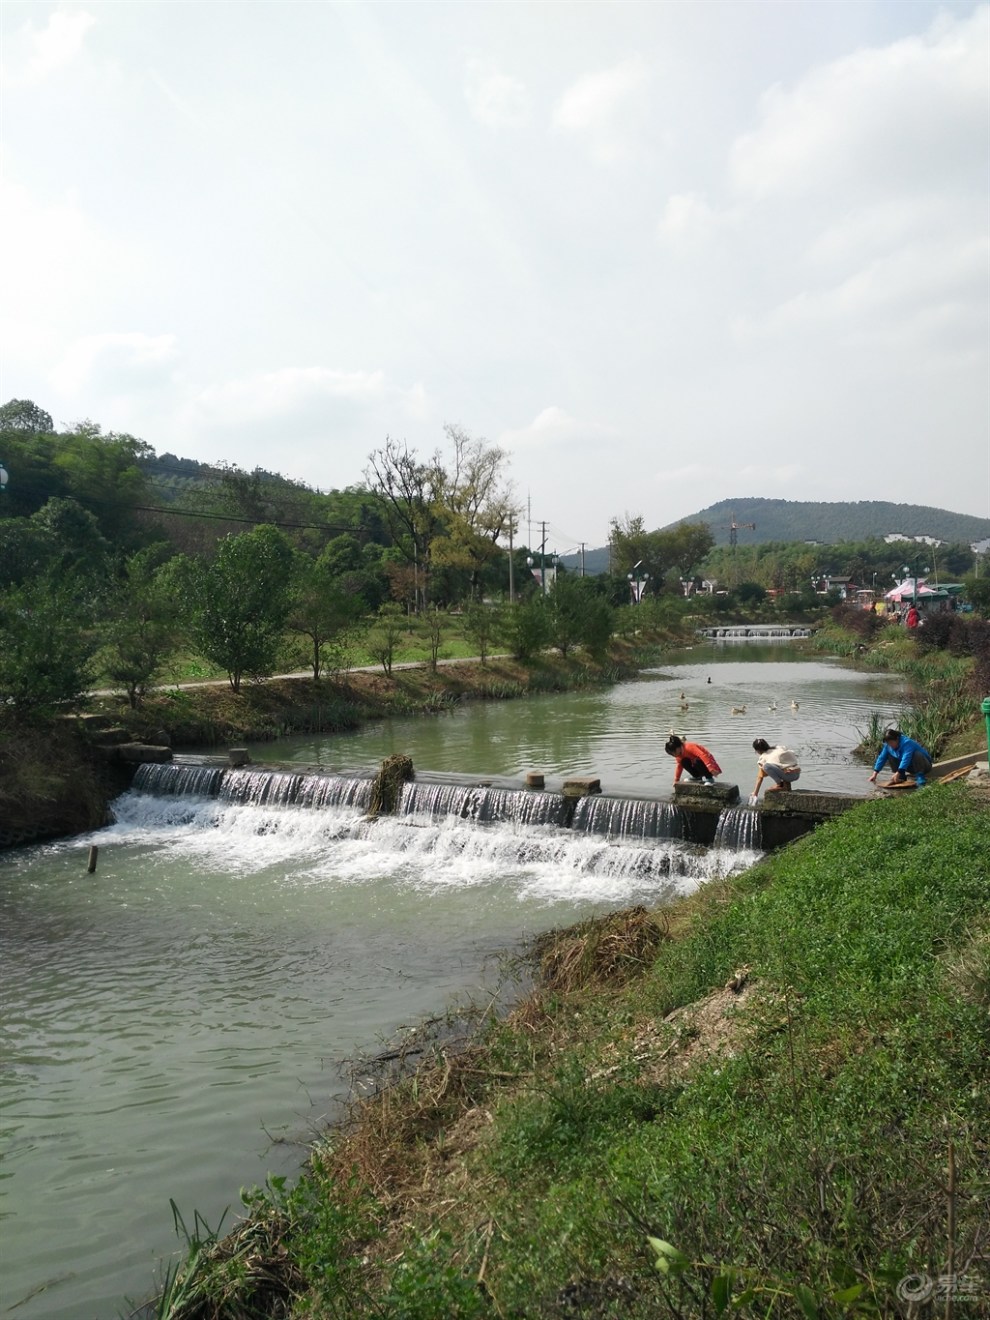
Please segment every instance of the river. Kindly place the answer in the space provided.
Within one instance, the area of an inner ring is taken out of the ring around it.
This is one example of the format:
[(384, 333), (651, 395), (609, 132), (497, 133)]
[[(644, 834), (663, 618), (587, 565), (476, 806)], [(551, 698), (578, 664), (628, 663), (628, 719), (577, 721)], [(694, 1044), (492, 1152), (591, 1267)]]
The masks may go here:
[[(614, 840), (511, 821), (487, 829), (456, 818), (363, 822), (359, 806), (315, 810), (151, 792), (128, 792), (116, 805), (116, 824), (89, 836), (0, 854), (2, 1179), (2, 1290), (0, 1306), (24, 1320), (111, 1320), (151, 1291), (159, 1261), (177, 1249), (168, 1200), (173, 1198), (190, 1224), (196, 1210), (215, 1226), (242, 1186), (263, 1182), (268, 1172), (292, 1172), (344, 1091), (337, 1063), (462, 996), (489, 990), (498, 976), (491, 954), (541, 930), (628, 902), (660, 902), (753, 859), (754, 854), (713, 850), (703, 856), (671, 840)], [(257, 758), (336, 770), (366, 770), (396, 750), (441, 778), (461, 772), (508, 782), (529, 769), (544, 770), (550, 786), (569, 774), (598, 774), (606, 792), (669, 796), (673, 764), (661, 749), (672, 726), (714, 749), (728, 778), (747, 789), (754, 774), (753, 736), (779, 739), (800, 751), (806, 785), (858, 791), (868, 772), (849, 755), (879, 691), (878, 680), (786, 649), (721, 648), (686, 651), (671, 666), (609, 690), (465, 706), (442, 716), (371, 724), (350, 735), (286, 740), (254, 749)], [(97, 874), (86, 874), (87, 850), (94, 841), (101, 848)]]

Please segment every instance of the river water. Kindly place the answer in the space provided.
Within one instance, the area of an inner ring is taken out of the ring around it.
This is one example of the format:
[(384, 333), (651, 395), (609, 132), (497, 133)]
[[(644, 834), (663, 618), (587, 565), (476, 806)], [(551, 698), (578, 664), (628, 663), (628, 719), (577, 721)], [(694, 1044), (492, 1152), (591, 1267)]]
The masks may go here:
[[(491, 988), (497, 975), (489, 955), (541, 930), (632, 901), (659, 902), (753, 861), (753, 853), (714, 849), (702, 855), (674, 839), (610, 838), (512, 818), (488, 827), (422, 810), (370, 826), (357, 804), (314, 810), (239, 796), (167, 795), (153, 787), (118, 800), (115, 824), (94, 835), (0, 854), (0, 954), (3, 960), (0, 1091), (4, 1107), (0, 1308), (26, 1320), (111, 1320), (151, 1291), (159, 1261), (177, 1249), (168, 1199), (173, 1198), (190, 1224), (196, 1209), (214, 1226), (243, 1186), (298, 1167), (310, 1139), (344, 1092), (336, 1064), (459, 997)], [(671, 726), (705, 742), (745, 793), (754, 774), (753, 736), (785, 741), (801, 753), (805, 785), (857, 791), (868, 773), (849, 756), (878, 694), (877, 680), (779, 648), (770, 653), (722, 647), (689, 651), (674, 666), (607, 691), (465, 706), (448, 715), (376, 724), (346, 736), (290, 740), (256, 749), (256, 758), (359, 771), (400, 750), (440, 779), (462, 772), (506, 783), (530, 768), (546, 772), (549, 786), (568, 774), (598, 774), (606, 792), (669, 796), (673, 764), (661, 749)], [(85, 873), (91, 842), (101, 846), (97, 874)]]

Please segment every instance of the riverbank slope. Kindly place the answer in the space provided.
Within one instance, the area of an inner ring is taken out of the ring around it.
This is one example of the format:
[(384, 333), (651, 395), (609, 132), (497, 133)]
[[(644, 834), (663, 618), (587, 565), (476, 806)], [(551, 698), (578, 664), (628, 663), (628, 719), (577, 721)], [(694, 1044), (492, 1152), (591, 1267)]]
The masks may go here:
[(315, 1151), (306, 1174), (294, 1189), (278, 1179), (247, 1197), (248, 1219), (220, 1243), (197, 1242), (191, 1268), (173, 1283), (159, 1313), (172, 1319), (209, 1316), (572, 1317), (894, 1315), (950, 1274), (958, 1315), (978, 1314), (990, 1293), (984, 1252), (990, 1159), (990, 885), (987, 798), (966, 785), (949, 785), (904, 800), (868, 802), (734, 880), (709, 885), (673, 909), (615, 914), (539, 941), (537, 986), (500, 1021), (483, 1011), (484, 1027), (466, 1044), (417, 1039), (415, 1074), (380, 1084)]

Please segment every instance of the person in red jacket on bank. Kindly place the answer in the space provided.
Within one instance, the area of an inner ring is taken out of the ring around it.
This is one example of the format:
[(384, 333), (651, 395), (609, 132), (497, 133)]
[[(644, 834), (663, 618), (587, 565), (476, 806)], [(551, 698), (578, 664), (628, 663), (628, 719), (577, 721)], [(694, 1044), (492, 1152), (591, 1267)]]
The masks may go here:
[(693, 781), (710, 785), (714, 783), (714, 776), (721, 774), (721, 769), (711, 752), (700, 744), (684, 740), (679, 736), (672, 733), (665, 745), (665, 752), (676, 759), (674, 785), (678, 783), (683, 772), (687, 772)]

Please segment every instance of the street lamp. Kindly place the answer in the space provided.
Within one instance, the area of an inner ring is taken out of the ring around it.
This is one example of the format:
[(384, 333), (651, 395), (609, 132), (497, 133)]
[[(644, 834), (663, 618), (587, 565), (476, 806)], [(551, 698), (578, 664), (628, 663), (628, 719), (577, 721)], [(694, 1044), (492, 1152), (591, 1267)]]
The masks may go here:
[(643, 574), (641, 578), (636, 571), (644, 561), (641, 560), (633, 565), (633, 570), (627, 576), (630, 586), (633, 602), (638, 604), (641, 603), (642, 596), (645, 585), (649, 578), (649, 574)]

